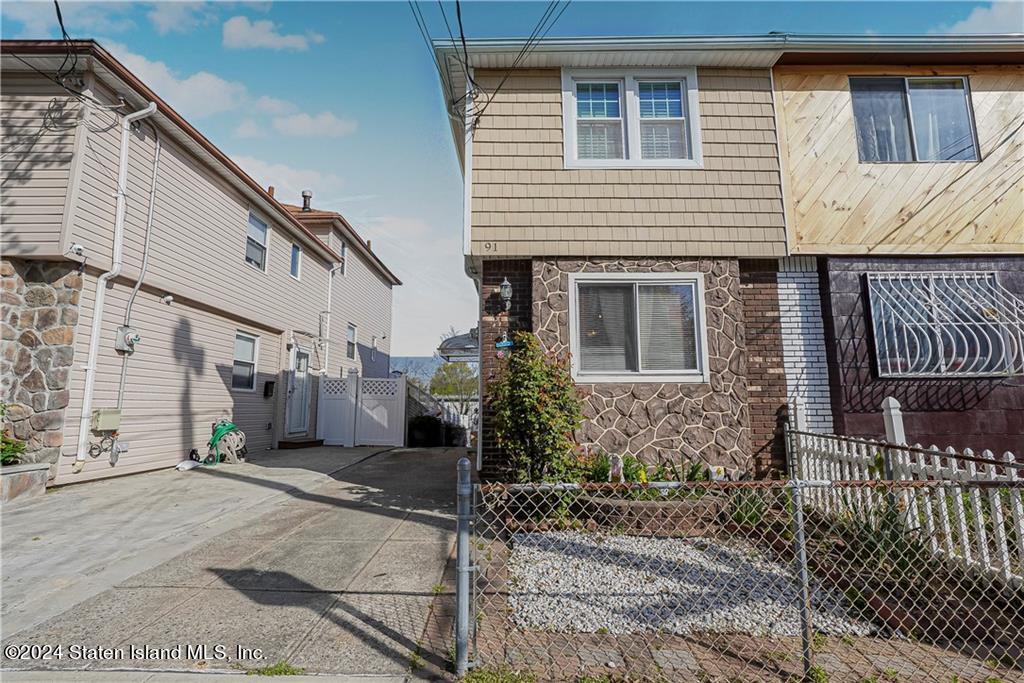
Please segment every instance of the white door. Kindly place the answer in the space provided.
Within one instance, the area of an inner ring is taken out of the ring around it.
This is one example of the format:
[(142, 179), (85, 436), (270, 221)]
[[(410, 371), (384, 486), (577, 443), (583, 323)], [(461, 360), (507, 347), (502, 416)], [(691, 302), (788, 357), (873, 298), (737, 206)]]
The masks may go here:
[(294, 366), (288, 398), (288, 411), (287, 430), (289, 434), (302, 433), (306, 432), (308, 426), (310, 393), (309, 372), (309, 353), (300, 349), (295, 349)]
[(353, 446), (355, 434), (355, 419), (356, 403), (359, 378), (357, 374), (351, 374), (346, 377), (334, 378), (323, 377), (320, 384), (317, 429), (317, 438), (323, 440), (326, 445), (339, 446)]

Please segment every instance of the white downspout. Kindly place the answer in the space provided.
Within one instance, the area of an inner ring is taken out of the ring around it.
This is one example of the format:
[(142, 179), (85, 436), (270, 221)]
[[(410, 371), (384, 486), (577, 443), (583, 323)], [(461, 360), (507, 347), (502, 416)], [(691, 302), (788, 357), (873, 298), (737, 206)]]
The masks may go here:
[(329, 362), (330, 340), (330, 332), (332, 305), (332, 301), (333, 281), (336, 273), (344, 267), (344, 262), (340, 262), (332, 266), (329, 272), (328, 285), (326, 301), (326, 314), (325, 325), (327, 333), (324, 346), (324, 366), (321, 373), (323, 375), (328, 375), (330, 367)]
[(117, 184), (117, 191), (112, 260), (111, 268), (97, 278), (96, 290), (92, 318), (88, 356), (84, 367), (85, 373), (84, 391), (76, 457), (72, 470), (76, 474), (83, 469), (88, 447), (96, 369), (103, 318), (103, 312), (107, 282), (120, 274), (123, 265), (124, 222), (126, 210), (126, 189), (128, 178), (128, 161), (131, 127), (135, 121), (148, 117), (156, 112), (157, 106), (155, 102), (150, 102), (145, 108), (125, 116), (122, 121), (121, 140)]

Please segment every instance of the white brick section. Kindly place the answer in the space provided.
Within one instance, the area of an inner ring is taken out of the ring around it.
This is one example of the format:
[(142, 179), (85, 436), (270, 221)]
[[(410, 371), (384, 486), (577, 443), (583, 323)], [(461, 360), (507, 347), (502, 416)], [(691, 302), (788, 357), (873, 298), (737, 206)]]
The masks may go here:
[(780, 270), (777, 277), (784, 364), (788, 400), (801, 396), (806, 401), (808, 428), (813, 431), (831, 433), (833, 429), (825, 342), (818, 274), (813, 257), (790, 257), (780, 259)]

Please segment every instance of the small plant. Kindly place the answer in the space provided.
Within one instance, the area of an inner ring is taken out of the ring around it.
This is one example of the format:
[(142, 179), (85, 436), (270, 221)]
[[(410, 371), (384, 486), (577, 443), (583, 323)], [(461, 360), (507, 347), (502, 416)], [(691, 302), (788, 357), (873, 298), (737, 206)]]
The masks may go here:
[(812, 637), (812, 650), (817, 651), (824, 649), (828, 642), (828, 636), (821, 632), (815, 632)]
[(514, 345), (506, 366), (495, 384), (492, 404), (495, 412), (495, 430), (497, 444), (512, 460), (516, 482), (565, 481), (576, 474), (576, 460), (573, 456), (573, 433), (582, 422), (581, 400), (568, 369), (567, 359), (542, 351), (538, 339), (529, 332), (516, 332), (513, 337)]
[[(21, 455), (25, 449), (25, 443), (9, 434), (7, 429), (3, 428), (0, 440), (0, 465), (14, 465), (20, 462)], [(0, 403), (0, 422), (1, 424), (6, 415), (8, 407), (6, 403)]]
[(305, 670), (299, 667), (295, 667), (285, 660), (281, 660), (273, 664), (267, 666), (247, 670), (246, 675), (267, 676), (291, 676), (302, 675)]
[(756, 490), (738, 490), (731, 500), (729, 514), (733, 522), (740, 525), (756, 525), (763, 519), (766, 507), (765, 502)]
[(432, 586), (432, 591), (433, 595), (440, 595), (444, 590), (444, 584), (439, 583)]
[(625, 455), (622, 459), (623, 476), (626, 481), (632, 483), (644, 483), (648, 482), (646, 469), (643, 463), (637, 457), (630, 455)]
[(533, 674), (526, 672), (521, 672), (502, 667), (500, 668), (487, 668), (473, 669), (462, 679), (464, 683), (536, 683), (537, 679)]
[(894, 683), (899, 681), (899, 672), (895, 668), (891, 667), (887, 667), (882, 671), (882, 675), (885, 680), (890, 681)]
[(829, 679), (829, 676), (826, 670), (822, 666), (814, 665), (808, 669), (808, 674), (807, 679), (813, 683), (828, 683)]

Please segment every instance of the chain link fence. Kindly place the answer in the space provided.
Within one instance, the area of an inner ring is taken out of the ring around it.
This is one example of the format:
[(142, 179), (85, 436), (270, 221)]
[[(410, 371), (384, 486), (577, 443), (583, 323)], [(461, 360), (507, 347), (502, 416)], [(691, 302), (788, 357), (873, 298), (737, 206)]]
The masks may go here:
[[(654, 680), (969, 681), (1024, 680), (1024, 589), (1016, 578), (1024, 575), (1024, 543), (1011, 511), (1020, 505), (1023, 482), (884, 481), (762, 481), (560, 485), (464, 484), (462, 514), (468, 524), (461, 569), (463, 666), (530, 673), (538, 680)], [(945, 528), (986, 530), (985, 539), (1001, 539), (1010, 550), (1005, 571), (991, 574), (936, 550), (961, 539), (934, 538), (937, 526), (928, 524), (922, 500), (927, 500), (932, 516), (971, 514), (972, 518)], [(983, 501), (978, 507), (962, 505), (964, 496)]]

